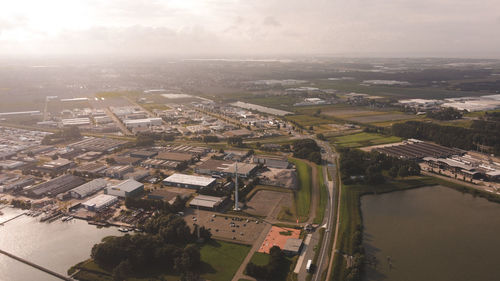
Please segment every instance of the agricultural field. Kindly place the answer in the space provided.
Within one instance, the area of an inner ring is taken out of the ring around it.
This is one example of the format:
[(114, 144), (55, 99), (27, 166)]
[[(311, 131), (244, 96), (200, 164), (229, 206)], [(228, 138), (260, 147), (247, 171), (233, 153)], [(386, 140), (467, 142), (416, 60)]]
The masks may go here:
[(396, 111), (380, 111), (363, 109), (348, 108), (330, 109), (321, 113), (336, 118), (359, 123), (380, 123), (378, 124), (386, 123), (388, 126), (393, 121), (411, 120), (412, 119), (418, 118), (418, 116), (411, 114), (406, 114), (402, 112)]
[(358, 133), (336, 137), (332, 137), (330, 141), (341, 147), (356, 148), (367, 146), (379, 145), (382, 144), (393, 143), (401, 141), (401, 138), (393, 136), (386, 136), (379, 134), (363, 132)]
[(304, 127), (307, 128), (310, 126), (314, 126), (323, 124), (327, 124), (332, 123), (332, 121), (313, 116), (307, 115), (290, 115), (285, 118), (289, 120), (295, 122)]

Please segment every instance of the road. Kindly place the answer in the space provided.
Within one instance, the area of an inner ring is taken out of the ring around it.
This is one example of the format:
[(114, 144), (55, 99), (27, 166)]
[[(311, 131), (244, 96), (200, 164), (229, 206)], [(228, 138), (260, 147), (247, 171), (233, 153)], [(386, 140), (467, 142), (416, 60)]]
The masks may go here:
[[(331, 232), (333, 228), (333, 223), (335, 220), (335, 184), (337, 167), (336, 166), (336, 155), (333, 151), (328, 142), (321, 141), (317, 140), (318, 145), (324, 149), (323, 158), (326, 163), (335, 165), (335, 169), (328, 169), (325, 167), (326, 173), (325, 171), (324, 175), (328, 184), (329, 199), (326, 210), (327, 214), (324, 219), (323, 223), (326, 227), (322, 242), (318, 259), (315, 265), (316, 269), (313, 274), (312, 280), (317, 281), (321, 280), (322, 275), (326, 268), (330, 268), (328, 260), (329, 260), (328, 253), (330, 248)], [(331, 177), (332, 181), (328, 181), (327, 173), (331, 173)], [(338, 227), (335, 228), (338, 230)]]

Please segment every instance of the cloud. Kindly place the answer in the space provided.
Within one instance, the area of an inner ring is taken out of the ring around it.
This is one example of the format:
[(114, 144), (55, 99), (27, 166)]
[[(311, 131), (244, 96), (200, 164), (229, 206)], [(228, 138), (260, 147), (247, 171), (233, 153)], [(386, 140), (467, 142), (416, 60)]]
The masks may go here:
[[(232, 54), (333, 54), (355, 53), (413, 55), (449, 54), (471, 56), (486, 54), (500, 56), (500, 39), (495, 33), (492, 23), (500, 22), (498, 0), (379, 0), (375, 1), (359, 0), (341, 1), (319, 0), (254, 0), (250, 1), (222, 0), (155, 0), (147, 1), (125, 0), (73, 0), (70, 5), (66, 0), (39, 1), (35, 0), (18, 0), (0, 9), (0, 53), (8, 54), (45, 53), (91, 53), (150, 54), (182, 54), (186, 55), (201, 54), (217, 55)], [(12, 15), (23, 16), (25, 20), (16, 20)]]
[(265, 17), (263, 21), (263, 25), (267, 26), (276, 27), (280, 27), (281, 25), (274, 17), (268, 16), (266, 17)]

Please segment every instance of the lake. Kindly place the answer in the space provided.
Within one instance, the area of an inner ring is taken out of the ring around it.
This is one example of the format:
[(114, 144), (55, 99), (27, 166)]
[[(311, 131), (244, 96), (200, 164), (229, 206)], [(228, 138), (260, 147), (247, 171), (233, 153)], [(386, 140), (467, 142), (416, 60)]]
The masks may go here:
[(497, 267), (500, 248), (500, 204), (490, 202), (485, 199), (462, 193), (446, 187), (434, 186), (384, 194), (363, 196), (361, 200), (364, 228), (364, 245), (369, 262), (376, 258), (376, 265), (367, 265), (365, 280), (418, 281), (424, 280), (441, 281), (499, 280)]
[[(69, 268), (79, 262), (89, 258), (92, 246), (106, 236), (122, 234), (115, 228), (97, 228), (92, 225), (88, 225), (86, 221), (74, 219), (68, 222), (57, 221), (50, 223), (40, 223), (38, 218), (22, 216), (0, 227), (0, 249), (62, 274), (66, 275)], [(54, 277), (44, 272), (40, 271), (4, 255), (0, 254), (0, 280), (19, 281), (35, 280), (40, 281), (54, 281)], [(5, 214), (0, 217), (0, 223), (25, 211), (6, 207), (0, 210)]]

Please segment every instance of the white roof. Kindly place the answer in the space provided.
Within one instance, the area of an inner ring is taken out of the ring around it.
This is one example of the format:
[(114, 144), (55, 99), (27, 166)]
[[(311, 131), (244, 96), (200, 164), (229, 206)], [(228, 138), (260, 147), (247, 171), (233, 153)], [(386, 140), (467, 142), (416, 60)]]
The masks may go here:
[(84, 206), (93, 207), (105, 205), (110, 202), (117, 200), (117, 197), (112, 195), (102, 194), (100, 195), (99, 195), (90, 199), (83, 203)]
[(71, 190), (71, 192), (73, 192), (77, 193), (82, 196), (92, 193), (101, 189), (102, 189), (107, 186), (107, 182), (105, 179), (99, 178), (100, 179), (95, 179), (91, 181), (77, 187)]
[(177, 183), (190, 185), (205, 186), (212, 184), (215, 180), (214, 178), (198, 176), (175, 173), (165, 179), (164, 178), (164, 182), (173, 182)]
[(143, 186), (143, 184), (132, 179), (128, 179), (112, 187), (112, 189), (117, 190), (119, 190), (127, 192), (131, 192)]

